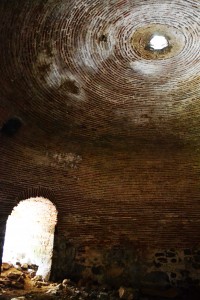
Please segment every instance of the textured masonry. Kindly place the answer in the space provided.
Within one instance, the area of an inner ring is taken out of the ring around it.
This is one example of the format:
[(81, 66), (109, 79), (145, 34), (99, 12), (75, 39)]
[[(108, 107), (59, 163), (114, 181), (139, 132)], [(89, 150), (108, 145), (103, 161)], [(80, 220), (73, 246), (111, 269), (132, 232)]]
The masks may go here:
[[(23, 122), (18, 132), (11, 137), (0, 131), (0, 239), (3, 244), (5, 224), (8, 216), (19, 201), (31, 197), (39, 196), (47, 198), (54, 203), (58, 211), (58, 221), (56, 229), (52, 273), (52, 277), (62, 279), (67, 275), (77, 280), (81, 278), (119, 284), (129, 279), (129, 284), (137, 283), (137, 278), (144, 279), (146, 274), (157, 272), (155, 276), (166, 274), (171, 284), (194, 283), (199, 273), (200, 213), (200, 165), (199, 140), (200, 114), (199, 105), (200, 93), (199, 76), (200, 72), (199, 29), (200, 2), (193, 0), (119, 0), (114, 1), (74, 0), (39, 0), (33, 1), (2, 1), (0, 8), (0, 127), (16, 115)], [(145, 47), (155, 30), (167, 35), (171, 44), (168, 52), (152, 52)], [(152, 278), (149, 274), (145, 280)]]

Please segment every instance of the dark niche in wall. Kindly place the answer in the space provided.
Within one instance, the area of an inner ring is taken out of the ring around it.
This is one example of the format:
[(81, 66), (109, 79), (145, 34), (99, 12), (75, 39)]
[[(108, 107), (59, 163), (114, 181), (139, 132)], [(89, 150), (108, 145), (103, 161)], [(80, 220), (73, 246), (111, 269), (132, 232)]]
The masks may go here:
[(22, 120), (18, 117), (13, 117), (9, 119), (3, 124), (3, 125), (1, 129), (2, 134), (3, 134), (10, 137), (14, 136), (19, 130), (21, 128), (22, 124)]

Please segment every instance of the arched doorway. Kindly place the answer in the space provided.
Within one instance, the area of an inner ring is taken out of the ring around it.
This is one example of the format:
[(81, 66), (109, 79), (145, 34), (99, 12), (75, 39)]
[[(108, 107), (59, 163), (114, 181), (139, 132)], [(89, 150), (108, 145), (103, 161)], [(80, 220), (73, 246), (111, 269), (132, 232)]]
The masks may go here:
[(52, 260), (55, 227), (57, 220), (57, 211), (52, 202), (45, 198), (41, 197), (36, 197), (20, 201), (18, 205), (13, 210), (11, 214), (8, 218), (7, 222), (2, 261), (4, 262), (10, 262), (14, 264), (17, 262), (23, 263), (36, 264), (38, 267), (37, 275), (42, 275), (45, 280), (48, 280), (50, 275)]

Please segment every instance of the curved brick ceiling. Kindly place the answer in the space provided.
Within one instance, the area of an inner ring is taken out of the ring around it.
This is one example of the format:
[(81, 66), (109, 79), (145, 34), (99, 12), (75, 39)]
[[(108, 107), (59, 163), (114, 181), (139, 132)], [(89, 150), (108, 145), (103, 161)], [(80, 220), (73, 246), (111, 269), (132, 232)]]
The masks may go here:
[[(199, 105), (200, 95), (200, 2), (195, 0), (104, 0), (100, 1), (90, 0), (39, 0), (35, 1), (18, 0), (14, 1), (2, 1), (0, 8), (0, 73), (2, 112), (1, 122), (8, 116), (17, 115), (27, 122), (53, 133), (63, 136), (118, 137), (141, 137), (152, 140), (159, 138), (168, 139), (172, 137), (176, 139), (195, 140), (198, 134), (200, 111)], [(155, 33), (164, 35), (169, 43), (169, 48), (159, 51), (154, 51), (148, 47), (150, 39)]]

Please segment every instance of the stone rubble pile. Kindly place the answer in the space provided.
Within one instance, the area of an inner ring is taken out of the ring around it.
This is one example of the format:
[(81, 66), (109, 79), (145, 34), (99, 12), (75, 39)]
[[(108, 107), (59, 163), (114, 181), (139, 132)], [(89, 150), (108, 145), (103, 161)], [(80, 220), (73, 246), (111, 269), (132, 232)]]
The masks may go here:
[(4, 293), (4, 289), (24, 289), (25, 283), (25, 278), (33, 278), (36, 276), (37, 266), (35, 265), (21, 264), (17, 262), (15, 266), (11, 264), (7, 263), (2, 263), (1, 270), (2, 275), (0, 277), (0, 293)]
[(3, 263), (2, 266), (1, 271), (7, 271), (6, 276), (0, 276), (0, 288), (2, 289), (7, 288), (22, 289), (24, 288), (25, 278), (25, 274), (21, 271), (16, 268), (13, 267), (13, 265), (7, 263)]
[[(82, 286), (80, 283), (76, 284), (69, 279), (65, 279), (60, 283), (52, 283), (44, 281), (42, 276), (36, 274), (37, 266), (35, 265), (22, 264), (18, 263), (14, 266), (7, 263), (2, 263), (2, 274), (0, 277), (0, 295), (7, 295), (10, 290), (15, 297), (13, 298), (4, 298), (2, 299), (20, 300), (33, 299), (31, 300), (44, 299), (54, 299), (58, 300), (63, 299), (74, 299), (82, 300), (86, 299), (109, 300), (125, 299), (126, 300), (149, 300), (155, 297), (158, 299), (177, 299), (179, 294), (176, 288), (158, 289), (158, 287), (147, 287), (140, 290), (121, 286), (118, 290), (113, 290), (105, 286)], [(27, 283), (30, 288), (27, 289)], [(24, 293), (20, 293), (22, 289)]]

